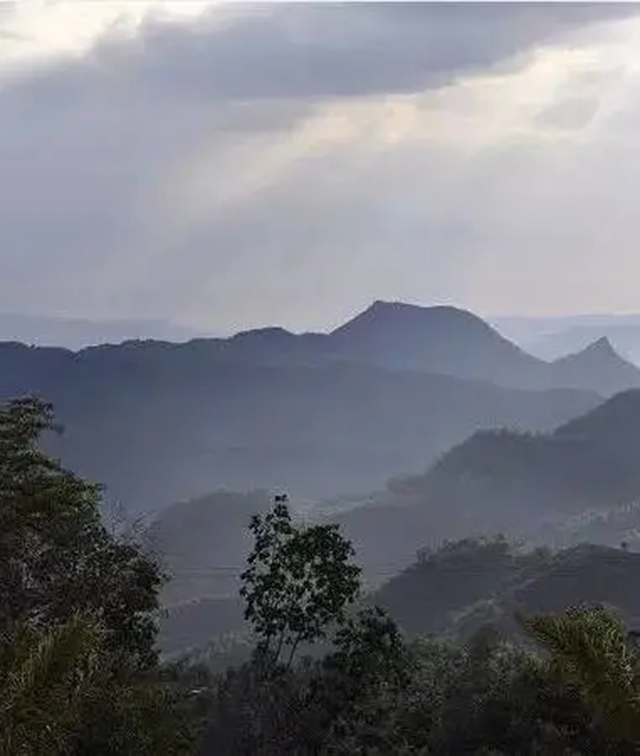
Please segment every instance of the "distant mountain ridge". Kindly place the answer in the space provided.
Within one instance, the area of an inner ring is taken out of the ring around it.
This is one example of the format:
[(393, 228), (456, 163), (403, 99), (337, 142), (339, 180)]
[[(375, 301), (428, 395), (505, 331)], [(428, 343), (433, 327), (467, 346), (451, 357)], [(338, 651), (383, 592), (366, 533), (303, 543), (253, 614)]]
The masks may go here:
[(607, 338), (600, 338), (580, 352), (549, 363), (532, 356), (501, 335), (485, 321), (468, 311), (449, 306), (424, 307), (398, 302), (377, 301), (364, 311), (328, 334), (310, 333), (297, 335), (280, 328), (261, 329), (241, 333), (227, 340), (215, 340), (218, 355), (227, 359), (265, 360), (273, 364), (295, 363), (312, 364), (340, 361), (358, 362), (398, 370), (416, 370), (490, 382), (504, 386), (538, 390), (553, 388), (581, 388), (607, 395), (632, 387), (640, 387), (640, 370), (617, 354)]
[(601, 337), (580, 351), (558, 359), (550, 364), (556, 376), (555, 380), (560, 384), (575, 386), (589, 387), (604, 394), (616, 393), (632, 387), (637, 387), (640, 372), (637, 367), (626, 360), (617, 353), (607, 337)]
[(473, 314), (453, 307), (425, 308), (407, 304), (378, 302), (330, 334), (294, 334), (280, 328), (256, 329), (224, 339), (195, 339), (182, 343), (136, 340), (84, 348), (78, 351), (0, 342), (0, 400), (33, 392), (52, 402), (68, 431), (65, 437), (51, 441), (51, 448), (79, 472), (106, 485), (110, 494), (134, 510), (148, 511), (222, 487), (237, 490), (284, 488), (305, 500), (371, 491), (390, 476), (423, 466), (477, 429), (499, 426), (544, 431), (595, 406), (602, 396), (640, 379), (640, 373), (602, 345), (561, 364), (548, 364), (526, 354)]
[(545, 360), (554, 360), (567, 354), (581, 350), (601, 337), (606, 336), (621, 355), (630, 360), (636, 365), (640, 364), (640, 314), (628, 314), (610, 315), (593, 315), (571, 316), (553, 318), (513, 318), (505, 317), (489, 318), (489, 322), (493, 325), (504, 335), (530, 353)]
[(607, 337), (600, 338), (583, 350), (550, 363), (532, 356), (501, 335), (485, 321), (467, 311), (445, 306), (426, 308), (400, 303), (378, 302), (330, 334), (337, 344), (337, 351), (374, 363), (401, 369), (418, 369), (489, 381), (501, 385), (532, 389), (559, 387), (586, 388), (608, 396), (628, 388), (640, 387), (640, 370), (617, 354)]
[(139, 344), (87, 349), (77, 353), (0, 343), (0, 400), (32, 392), (53, 403), (66, 434), (49, 440), (49, 448), (80, 473), (107, 486), (107, 493), (135, 512), (157, 510), (173, 502), (224, 487), (233, 490), (286, 488), (294, 497), (305, 500), (377, 489), (390, 475), (423, 466), (476, 429), (501, 424), (520, 428), (547, 429), (598, 404), (599, 396), (591, 392), (568, 390), (525, 392), (441, 375), (392, 371), (370, 365), (340, 362), (308, 366), (217, 359), (199, 344), (180, 345)]
[[(358, 362), (396, 370), (416, 370), (490, 382), (504, 386), (536, 390), (561, 387), (593, 390), (603, 395), (610, 395), (627, 388), (640, 387), (640, 370), (617, 354), (607, 338), (600, 338), (580, 352), (550, 363), (532, 356), (507, 339), (482, 319), (468, 311), (450, 306), (425, 307), (397, 302), (376, 301), (367, 309), (328, 334), (313, 333), (295, 334), (280, 328), (259, 329), (238, 334), (230, 339), (209, 342), (221, 358), (236, 360), (263, 360), (273, 364), (299, 364), (314, 365), (338, 361)], [(206, 341), (199, 340), (203, 349)]]
[(368, 309), (330, 334), (338, 352), (351, 355), (365, 361), (398, 369), (423, 370), (494, 382), (499, 384), (530, 388), (543, 381), (544, 365), (504, 338), (480, 318), (465, 310), (447, 306), (425, 308), (406, 304), (377, 301)]
[[(202, 370), (209, 370), (222, 363), (287, 367), (319, 367), (344, 362), (404, 371), (439, 373), (466, 379), (487, 381), (502, 386), (532, 390), (556, 388), (580, 388), (608, 396), (627, 388), (640, 387), (640, 370), (617, 354), (607, 339), (599, 339), (582, 351), (550, 363), (532, 356), (501, 335), (485, 321), (468, 311), (449, 306), (424, 307), (396, 302), (376, 301), (367, 309), (330, 333), (309, 333), (295, 334), (280, 327), (270, 327), (241, 332), (228, 338), (196, 338), (182, 343), (148, 340), (129, 340), (117, 345), (107, 344), (85, 348), (75, 353), (82, 360), (109, 360), (130, 365), (139, 364), (141, 369), (165, 369), (171, 361), (179, 361)], [(0, 342), (0, 366), (7, 364), (6, 346)]]

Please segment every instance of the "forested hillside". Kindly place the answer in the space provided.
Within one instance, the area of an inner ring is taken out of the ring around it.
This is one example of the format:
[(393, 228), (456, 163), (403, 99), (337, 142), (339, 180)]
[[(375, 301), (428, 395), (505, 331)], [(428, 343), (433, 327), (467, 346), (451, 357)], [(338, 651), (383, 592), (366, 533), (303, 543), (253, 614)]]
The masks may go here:
[(387, 609), (402, 628), (411, 634), (435, 634), (467, 639), (489, 622), (508, 636), (522, 633), (515, 616), (561, 612), (572, 606), (589, 605), (606, 605), (618, 612), (632, 627), (640, 627), (640, 603), (636, 589), (640, 573), (640, 554), (621, 549), (585, 544), (557, 551), (541, 548), (529, 551), (517, 551), (502, 538), (481, 540), (467, 539), (447, 544), (435, 552), (423, 554), (415, 564), (386, 583), (370, 599)]
[[(367, 572), (373, 575), (386, 565), (407, 565), (421, 545), (437, 546), (444, 538), (452, 539), (503, 532), (537, 543), (574, 544), (581, 534), (595, 536), (598, 530), (580, 530), (580, 522), (597, 522), (610, 516), (607, 512), (626, 511), (627, 527), (620, 529), (621, 541), (634, 533), (633, 506), (640, 498), (640, 392), (634, 390), (619, 394), (578, 418), (560, 426), (550, 434), (521, 433), (504, 429), (480, 431), (444, 455), (422, 474), (400, 477), (390, 481), (387, 490), (365, 505), (336, 516), (354, 542)], [(616, 544), (610, 534), (602, 543)], [(572, 530), (579, 534), (572, 538), (567, 532)]]

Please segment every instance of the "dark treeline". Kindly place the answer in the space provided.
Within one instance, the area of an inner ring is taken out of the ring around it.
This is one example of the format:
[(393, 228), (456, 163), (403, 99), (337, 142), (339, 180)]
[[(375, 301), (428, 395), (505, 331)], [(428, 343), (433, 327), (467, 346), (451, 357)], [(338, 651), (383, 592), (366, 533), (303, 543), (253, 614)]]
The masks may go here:
[[(387, 611), (364, 601), (353, 548), (334, 524), (301, 525), (292, 520), (285, 496), (250, 520), (253, 547), (240, 583), (253, 650), (246, 660), (222, 670), (193, 658), (170, 664), (159, 660), (156, 640), (160, 590), (166, 580), (159, 565), (132, 534), (114, 534), (100, 519), (101, 489), (82, 480), (40, 450), (41, 435), (54, 429), (51, 408), (34, 399), (15, 401), (0, 410), (0, 755), (180, 754), (224, 755), (257, 754), (623, 754), (640, 751), (640, 664), (633, 637), (616, 616), (599, 607), (579, 607), (555, 614), (515, 617), (527, 642), (508, 641), (492, 623), (481, 624), (463, 644), (435, 637), (406, 636)], [(508, 559), (500, 543), (488, 547), (498, 561)]]

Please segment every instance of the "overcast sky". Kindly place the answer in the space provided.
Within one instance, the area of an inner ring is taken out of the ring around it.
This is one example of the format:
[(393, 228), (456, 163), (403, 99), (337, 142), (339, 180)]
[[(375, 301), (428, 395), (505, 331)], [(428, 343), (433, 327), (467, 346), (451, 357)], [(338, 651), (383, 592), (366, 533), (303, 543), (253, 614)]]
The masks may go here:
[(98, 319), (159, 317), (218, 334), (269, 323), (300, 330), (329, 328), (380, 298), (426, 304), (453, 303), (483, 314), (556, 314), (640, 311), (640, 5), (318, 4), (285, 5), (86, 0), (51, 3), (25, 0), (0, 6), (0, 310)]

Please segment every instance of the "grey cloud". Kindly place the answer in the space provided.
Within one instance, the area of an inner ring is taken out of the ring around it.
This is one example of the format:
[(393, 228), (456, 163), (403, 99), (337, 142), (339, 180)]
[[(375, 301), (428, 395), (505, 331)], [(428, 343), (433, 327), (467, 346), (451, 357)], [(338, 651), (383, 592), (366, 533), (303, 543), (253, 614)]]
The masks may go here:
[(251, 5), (232, 23), (221, 28), (204, 18), (191, 27), (149, 22), (134, 46), (122, 46), (110, 41), (97, 51), (97, 59), (116, 69), (123, 67), (149, 92), (160, 86), (218, 100), (349, 97), (385, 93), (408, 93), (442, 85), (459, 75), (489, 66), (547, 40), (594, 21), (622, 18), (640, 12), (638, 4), (420, 3), (393, 3), (307, 4)]
[[(491, 213), (508, 205), (509, 192), (496, 191), (494, 206), (487, 187), (511, 171), (511, 165), (492, 167), (460, 201), (468, 219), (427, 208), (442, 193), (437, 181), (453, 169), (465, 175), (464, 159), (432, 149), (409, 154), (390, 152), (371, 165), (351, 161), (358, 145), (345, 147), (313, 164), (299, 166), (291, 177), (253, 194), (249, 200), (212, 215), (174, 240), (164, 240), (165, 217), (149, 217), (148, 196), (173, 178), (170, 168), (206, 148), (213, 173), (227, 150), (254, 138), (285, 135), (312, 111), (317, 99), (416, 91), (492, 65), (531, 46), (592, 21), (619, 17), (635, 9), (605, 5), (353, 5), (337, 6), (261, 6), (243, 11), (222, 27), (205, 17), (195, 25), (147, 23), (140, 35), (128, 41), (109, 36), (87, 57), (0, 80), (0, 294), (5, 309), (61, 312), (90, 317), (164, 317), (188, 313), (194, 321), (210, 322), (223, 329), (270, 319), (310, 327), (394, 290), (396, 296), (454, 297), (474, 270), (473, 247), (489, 251), (498, 236)], [(232, 163), (216, 180), (221, 183), (234, 180)], [(539, 116), (558, 120), (558, 111)]]

